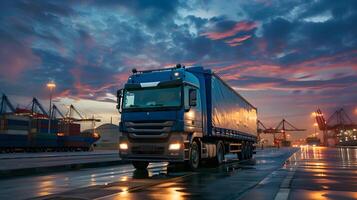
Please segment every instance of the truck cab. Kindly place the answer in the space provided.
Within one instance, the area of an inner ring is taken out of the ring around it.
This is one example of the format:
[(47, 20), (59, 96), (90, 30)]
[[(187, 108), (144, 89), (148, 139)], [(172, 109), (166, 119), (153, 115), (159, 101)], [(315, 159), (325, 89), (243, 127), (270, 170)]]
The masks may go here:
[(123, 89), (118, 92), (119, 101), (118, 103), (121, 114), (120, 130), (123, 135), (120, 139), (120, 155), (122, 159), (131, 160), (136, 168), (145, 168), (149, 162), (157, 161), (182, 162), (189, 160), (189, 146), (191, 137), (202, 137), (203, 120), (202, 113), (202, 103), (199, 92), (200, 86), (199, 80), (194, 75), (187, 71), (180, 65), (175, 68), (158, 70), (154, 71), (143, 71), (139, 72), (133, 69), (133, 74), (129, 78)]

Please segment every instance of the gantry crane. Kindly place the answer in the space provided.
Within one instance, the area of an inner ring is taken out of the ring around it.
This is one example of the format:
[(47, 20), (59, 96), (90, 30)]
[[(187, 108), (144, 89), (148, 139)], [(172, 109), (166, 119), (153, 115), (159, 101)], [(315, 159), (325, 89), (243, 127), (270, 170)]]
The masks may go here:
[[(268, 134), (273, 134), (274, 142), (275, 145), (279, 145), (281, 143), (282, 146), (290, 146), (290, 144), (291, 142), (287, 140), (287, 139), (286, 133), (289, 132), (304, 131), (307, 129), (301, 129), (297, 128), (288, 121), (286, 119), (282, 119), (279, 123), (275, 128), (266, 128), (266, 127), (262, 122), (258, 120), (258, 137), (260, 140), (260, 135), (261, 133)], [(276, 134), (279, 134), (277, 137)]]
[[(53, 104), (51, 113), (51, 117), (49, 118), (54, 119), (60, 119), (64, 120), (65, 118), (65, 117), (62, 113), (57, 107), (55, 104)], [(58, 116), (59, 114), (61, 118), (56, 117), (58, 113)]]
[(31, 112), (32, 115), (36, 117), (50, 118), (48, 114), (38, 100), (34, 97), (32, 101)]
[(316, 112), (313, 113), (317, 122), (319, 130), (323, 131), (323, 141), (325, 146), (333, 145), (335, 144), (329, 144), (328, 140), (329, 141), (333, 141), (333, 143), (342, 145), (346, 144), (357, 145), (357, 124), (353, 122), (344, 109), (342, 108), (336, 111), (326, 120), (320, 108), (318, 108)]
[[(102, 120), (98, 119), (95, 119), (94, 116), (91, 118), (87, 118), (83, 117), (83, 115), (71, 104), (69, 107), (69, 109), (66, 114), (66, 119), (67, 119), (74, 122), (99, 122)], [(74, 114), (78, 114), (76, 115), (80, 118), (76, 118), (75, 119)]]
[[(1, 100), (0, 110), (0, 114), (12, 113), (15, 112), (15, 109), (5, 94), (3, 94)], [(9, 110), (9, 111), (6, 110), (10, 109)]]
[[(94, 118), (94, 114), (92, 117), (93, 118), (87, 118), (83, 117), (83, 115), (71, 104), (66, 114), (65, 115), (65, 120), (67, 123), (84, 122), (89, 122), (93, 123), (91, 124), (93, 132), (93, 134), (97, 134), (95, 132), (95, 124), (96, 122), (100, 122), (102, 120)], [(80, 118), (75, 118), (75, 114)]]

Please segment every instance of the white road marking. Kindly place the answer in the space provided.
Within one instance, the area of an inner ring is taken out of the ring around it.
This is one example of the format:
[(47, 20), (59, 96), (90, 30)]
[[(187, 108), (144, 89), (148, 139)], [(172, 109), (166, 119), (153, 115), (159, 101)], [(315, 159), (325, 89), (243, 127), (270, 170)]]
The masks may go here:
[[(297, 169), (297, 165), (295, 164), (296, 165), (291, 165), (290, 170), (291, 171), (288, 171), (287, 175), (282, 182), (280, 186), (280, 189), (276, 195), (274, 199), (275, 200), (287, 200), (289, 196), (290, 190), (290, 188), (291, 182)], [(292, 160), (291, 160), (293, 156), (292, 156), (287, 160), (290, 162), (292, 162)], [(296, 160), (295, 161), (296, 163)]]

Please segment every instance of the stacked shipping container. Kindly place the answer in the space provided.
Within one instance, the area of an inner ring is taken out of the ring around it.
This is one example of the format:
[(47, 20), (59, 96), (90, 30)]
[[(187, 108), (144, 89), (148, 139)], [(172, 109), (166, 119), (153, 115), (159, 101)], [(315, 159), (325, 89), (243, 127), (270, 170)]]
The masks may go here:
[(58, 132), (61, 133), (66, 136), (79, 135), (81, 131), (80, 130), (80, 124), (73, 123), (61, 122), (59, 125), (59, 127)]
[(2, 115), (1, 118), (0, 134), (1, 140), (0, 142), (1, 146), (6, 147), (16, 147), (27, 146), (29, 127), (30, 129), (30, 119), (28, 116), (12, 115)]
[(33, 118), (27, 115), (10, 114), (6, 115), (0, 115), (0, 149), (15, 149), (19, 148), (24, 149), (39, 149), (44, 150), (49, 148), (54, 149), (59, 149), (63, 150), (70, 149), (77, 149), (88, 150), (93, 143), (99, 139), (99, 137), (94, 137), (91, 135), (82, 135), (80, 131), (80, 124), (61, 122), (58, 120), (51, 120), (50, 132), (48, 132), (48, 119), (42, 118)]

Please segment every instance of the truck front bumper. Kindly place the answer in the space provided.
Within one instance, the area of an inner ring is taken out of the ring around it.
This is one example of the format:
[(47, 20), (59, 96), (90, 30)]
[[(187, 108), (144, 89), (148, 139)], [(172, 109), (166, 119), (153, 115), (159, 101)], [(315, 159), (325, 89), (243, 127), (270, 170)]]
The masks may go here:
[[(184, 140), (182, 135), (178, 134), (174, 134), (169, 137), (168, 142), (147, 142), (131, 140), (129, 141), (127, 137), (120, 137), (120, 144), (127, 143), (127, 149), (119, 149), (119, 153), (120, 157), (124, 160), (133, 161), (137, 161), (160, 162), (183, 162), (188, 159), (188, 142)], [(179, 149), (170, 149), (170, 144), (179, 144)]]

